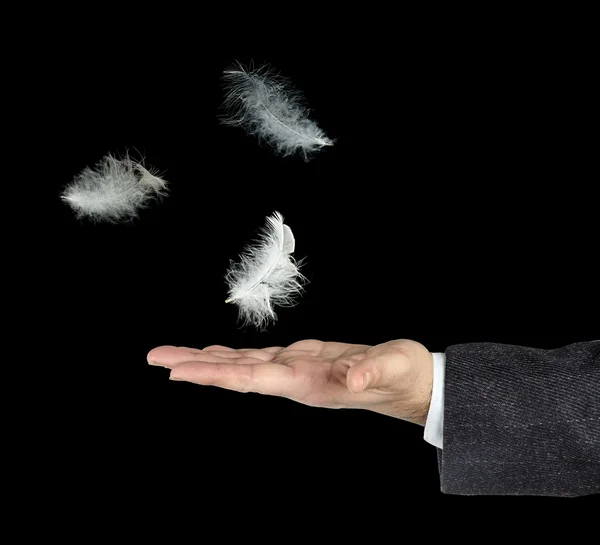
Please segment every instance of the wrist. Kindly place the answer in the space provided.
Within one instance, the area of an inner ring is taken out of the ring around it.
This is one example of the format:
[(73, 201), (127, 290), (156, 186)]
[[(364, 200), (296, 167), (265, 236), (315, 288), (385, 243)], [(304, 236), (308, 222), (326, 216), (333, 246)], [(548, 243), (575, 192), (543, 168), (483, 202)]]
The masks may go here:
[(398, 376), (396, 389), (397, 395), (393, 410), (393, 416), (422, 426), (426, 424), (432, 398), (433, 386), (433, 355), (422, 345), (412, 341), (409, 346), (404, 346), (406, 362), (404, 376)]
[(416, 399), (414, 405), (412, 421), (420, 425), (425, 426), (431, 404), (433, 388), (433, 356), (428, 350), (419, 357), (420, 360), (418, 364), (420, 375), (415, 388)]

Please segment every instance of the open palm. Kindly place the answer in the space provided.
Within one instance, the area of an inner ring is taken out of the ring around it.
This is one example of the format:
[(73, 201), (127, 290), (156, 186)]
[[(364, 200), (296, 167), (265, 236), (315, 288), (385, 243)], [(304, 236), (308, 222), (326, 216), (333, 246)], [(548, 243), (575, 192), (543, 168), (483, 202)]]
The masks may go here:
[(171, 379), (216, 386), (241, 392), (253, 392), (284, 397), (312, 406), (335, 408), (363, 408), (422, 424), (426, 421), (432, 385), (432, 358), (426, 348), (414, 341), (398, 340), (374, 346), (304, 340), (285, 347), (273, 347), (262, 349), (236, 349), (214, 345), (201, 350), (182, 347), (164, 346), (153, 349), (148, 355), (148, 363), (171, 368)]

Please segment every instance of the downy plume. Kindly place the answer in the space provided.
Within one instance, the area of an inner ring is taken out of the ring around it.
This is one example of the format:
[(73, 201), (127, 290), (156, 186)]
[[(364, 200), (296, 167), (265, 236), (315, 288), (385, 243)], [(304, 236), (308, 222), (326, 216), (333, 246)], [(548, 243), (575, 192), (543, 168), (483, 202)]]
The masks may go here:
[(272, 306), (294, 306), (295, 297), (303, 291), (303, 285), (307, 280), (300, 272), (301, 262), (297, 262), (292, 255), (295, 248), (295, 240), (290, 228), (283, 223), (283, 217), (276, 211), (267, 221), (260, 234), (260, 239), (253, 244), (245, 248), (237, 263), (232, 263), (226, 275), (229, 293), (226, 303), (235, 302), (239, 308), (239, 314), (245, 325), (251, 324), (262, 330), (269, 322), (277, 319)]
[(299, 152), (307, 161), (310, 154), (326, 146), (332, 146), (334, 142), (326, 136), (316, 123), (308, 118), (308, 109), (303, 105), (301, 94), (284, 78), (275, 73), (267, 66), (254, 70), (246, 69), (240, 64), (224, 73), (226, 97), (224, 104), (228, 114), (222, 118), (222, 123), (244, 127), (249, 134), (255, 134), (261, 139), (267, 142), (280, 154), (285, 156)]
[(65, 201), (72, 207), (78, 218), (87, 217), (94, 221), (102, 221), (113, 222), (132, 219), (137, 216), (139, 210), (148, 205), (150, 201), (166, 195), (167, 182), (145, 167), (139, 162), (133, 160), (127, 155), (120, 160), (108, 153), (94, 168), (87, 167), (66, 187), (61, 197)]

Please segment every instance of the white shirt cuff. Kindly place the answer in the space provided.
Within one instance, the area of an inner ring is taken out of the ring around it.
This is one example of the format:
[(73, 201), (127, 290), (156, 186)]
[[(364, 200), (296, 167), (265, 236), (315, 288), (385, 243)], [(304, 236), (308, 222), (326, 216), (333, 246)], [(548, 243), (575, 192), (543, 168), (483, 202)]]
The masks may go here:
[(425, 427), (424, 436), (425, 441), (441, 449), (443, 448), (443, 428), (444, 406), (444, 392), (445, 370), (446, 357), (444, 353), (432, 353), (433, 357), (433, 382), (431, 402)]

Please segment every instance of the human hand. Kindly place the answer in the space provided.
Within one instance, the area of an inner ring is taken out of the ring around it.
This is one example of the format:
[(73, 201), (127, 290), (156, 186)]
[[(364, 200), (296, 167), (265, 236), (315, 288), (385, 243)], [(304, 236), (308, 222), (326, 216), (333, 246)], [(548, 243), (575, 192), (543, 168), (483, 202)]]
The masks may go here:
[(214, 345), (201, 350), (182, 347), (162, 346), (151, 350), (147, 357), (149, 364), (171, 368), (170, 380), (186, 381), (203, 385), (211, 385), (240, 392), (252, 392), (285, 397), (307, 405), (332, 408), (361, 408), (424, 425), (429, 408), (433, 379), (433, 357), (422, 344), (408, 340), (396, 340), (374, 346), (304, 340), (285, 347), (273, 347), (262, 349), (236, 349)]

